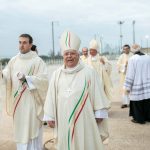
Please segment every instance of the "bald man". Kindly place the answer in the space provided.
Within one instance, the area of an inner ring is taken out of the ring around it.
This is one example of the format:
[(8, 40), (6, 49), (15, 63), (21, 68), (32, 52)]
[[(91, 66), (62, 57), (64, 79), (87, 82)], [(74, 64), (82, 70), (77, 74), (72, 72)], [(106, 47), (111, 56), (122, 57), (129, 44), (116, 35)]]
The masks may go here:
[(83, 47), (82, 50), (82, 55), (80, 57), (83, 62), (87, 64), (88, 52), (88, 48), (87, 47)]

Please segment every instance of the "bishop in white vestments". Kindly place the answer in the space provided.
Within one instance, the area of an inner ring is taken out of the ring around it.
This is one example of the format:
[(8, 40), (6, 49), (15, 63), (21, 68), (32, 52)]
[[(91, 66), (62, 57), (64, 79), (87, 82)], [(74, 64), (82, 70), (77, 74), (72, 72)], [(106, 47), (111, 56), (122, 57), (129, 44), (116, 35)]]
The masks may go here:
[(66, 31), (62, 35), (60, 39), (60, 43), (63, 56), (64, 60), (64, 65), (55, 71), (50, 82), (46, 100), (44, 107), (44, 119), (48, 121), (49, 125), (54, 128), (54, 137), (57, 142), (57, 150), (104, 150), (104, 147), (102, 141), (109, 137), (107, 125), (108, 113), (109, 104), (106, 96), (104, 92), (96, 71), (79, 60), (79, 52), (80, 40), (78, 36), (72, 32)]
[(99, 55), (98, 49), (99, 51), (100, 47), (98, 43), (95, 39), (92, 39), (90, 42), (90, 47), (89, 45), (90, 53), (90, 54), (88, 58), (88, 65), (92, 66), (96, 71), (98, 73), (101, 84), (102, 82), (103, 88), (107, 97), (109, 101), (110, 104), (112, 99), (113, 98), (112, 94), (113, 92), (113, 88), (112, 84), (111, 77), (110, 78), (112, 68), (111, 64), (106, 57), (101, 55), (100, 53)]

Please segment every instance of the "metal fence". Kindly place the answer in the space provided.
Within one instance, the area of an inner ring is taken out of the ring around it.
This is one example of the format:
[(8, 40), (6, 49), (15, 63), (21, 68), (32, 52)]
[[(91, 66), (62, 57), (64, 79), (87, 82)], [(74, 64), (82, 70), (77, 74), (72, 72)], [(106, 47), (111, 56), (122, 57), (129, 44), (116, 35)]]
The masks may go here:
[[(45, 60), (44, 60), (46, 64), (50, 65), (57, 64), (63, 64), (63, 58), (50, 58)], [(113, 54), (111, 55), (105, 55), (108, 59), (109, 60), (114, 60), (118, 59), (119, 55)]]
[(62, 64), (63, 62), (63, 58), (51, 58), (47, 60), (44, 60), (46, 64), (50, 65), (55, 64)]
[[(47, 65), (63, 64), (63, 58), (62, 57), (56, 58), (50, 58), (46, 57), (48, 58), (42, 58), (45, 62)], [(109, 60), (114, 60), (118, 59), (119, 55), (115, 54), (108, 54), (110, 55), (105, 55), (108, 59)], [(1, 63), (2, 63), (3, 68), (6, 66), (9, 60), (10, 59), (2, 59), (0, 62)]]

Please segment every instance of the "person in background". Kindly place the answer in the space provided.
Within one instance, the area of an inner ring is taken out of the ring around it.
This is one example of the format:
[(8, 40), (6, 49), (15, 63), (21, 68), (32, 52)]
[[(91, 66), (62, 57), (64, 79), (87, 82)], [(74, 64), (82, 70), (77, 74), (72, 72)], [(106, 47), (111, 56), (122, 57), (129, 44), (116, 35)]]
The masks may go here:
[(82, 55), (80, 57), (83, 62), (87, 64), (88, 52), (88, 48), (87, 47), (83, 47), (82, 50)]
[(133, 55), (130, 51), (130, 46), (126, 44), (126, 45), (123, 46), (123, 52), (120, 56), (117, 62), (118, 71), (120, 76), (120, 87), (119, 87), (121, 91), (120, 92), (122, 96), (122, 103), (121, 108), (125, 108), (128, 107), (129, 103), (129, 97), (126, 95), (124, 90), (123, 87), (125, 79), (127, 67), (128, 66), (128, 62), (129, 58)]
[(135, 54), (129, 59), (128, 64), (127, 71), (124, 85), (126, 94), (129, 94), (130, 100), (130, 110), (129, 115), (133, 117), (133, 118), (131, 121), (135, 123), (145, 124), (146, 122), (150, 122), (150, 56), (143, 53), (141, 51), (140, 45), (136, 44), (134, 44), (133, 46), (132, 44), (131, 51)]
[(103, 91), (104, 90), (107, 97), (109, 101), (110, 104), (113, 97), (112, 94), (113, 90), (111, 78), (110, 79), (111, 71), (112, 67), (111, 64), (105, 56), (102, 56), (99, 51), (100, 51), (100, 47), (98, 43), (95, 39), (92, 39), (90, 42), (89, 47), (90, 53), (88, 59), (88, 65), (92, 66), (95, 69), (99, 76), (99, 78), (103, 87)]

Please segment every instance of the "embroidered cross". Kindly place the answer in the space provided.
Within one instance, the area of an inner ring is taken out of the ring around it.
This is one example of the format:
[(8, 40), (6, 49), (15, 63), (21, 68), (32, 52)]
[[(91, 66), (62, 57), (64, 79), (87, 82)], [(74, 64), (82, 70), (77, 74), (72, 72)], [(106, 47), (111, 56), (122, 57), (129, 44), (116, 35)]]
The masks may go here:
[(69, 88), (65, 91), (67, 96), (69, 97), (71, 94), (72, 90)]

